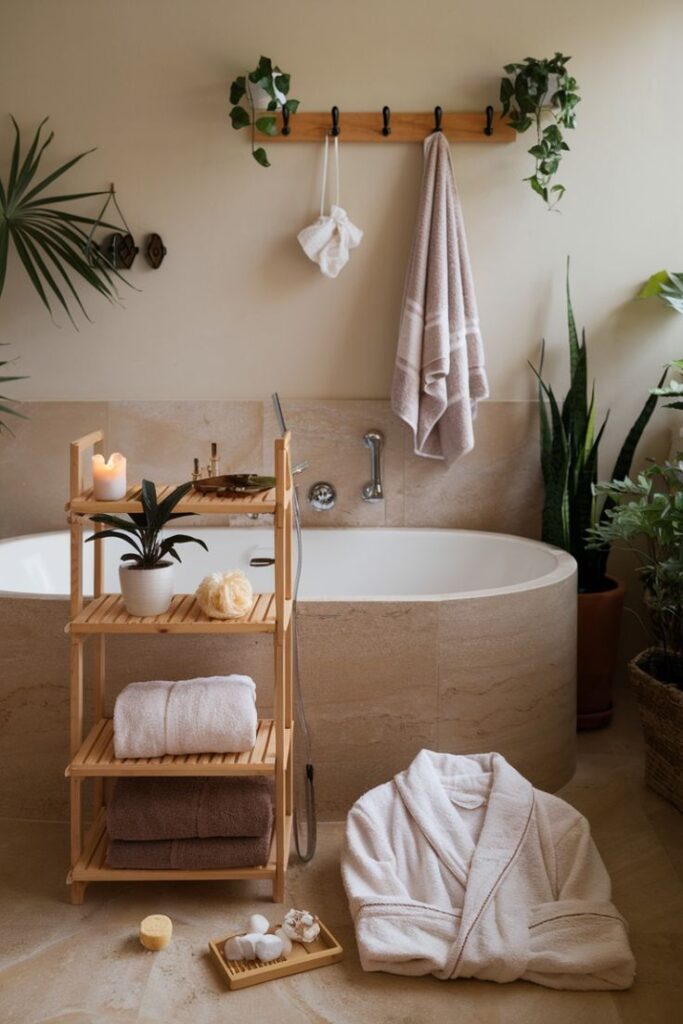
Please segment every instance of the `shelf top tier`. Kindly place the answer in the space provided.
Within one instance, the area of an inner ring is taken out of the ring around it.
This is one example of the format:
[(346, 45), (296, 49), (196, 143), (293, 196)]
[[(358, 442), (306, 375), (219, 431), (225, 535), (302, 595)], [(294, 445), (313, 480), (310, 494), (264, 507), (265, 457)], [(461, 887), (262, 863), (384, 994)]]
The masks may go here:
[[(178, 513), (193, 514), (237, 514), (274, 513), (276, 509), (276, 492), (274, 488), (258, 494), (228, 497), (202, 493), (193, 489), (183, 497), (174, 510)], [(128, 488), (125, 498), (115, 501), (101, 501), (94, 498), (92, 488), (88, 488), (65, 504), (66, 511), (78, 515), (93, 515), (99, 513), (126, 513), (143, 511), (140, 499), (140, 484)], [(161, 502), (177, 485), (157, 485), (157, 498)]]
[[(194, 595), (175, 595), (170, 608), (165, 614), (146, 617), (133, 616), (127, 613), (120, 594), (102, 595), (87, 603), (80, 614), (73, 619), (67, 628), (68, 632), (80, 634), (146, 634), (153, 633), (199, 634), (252, 633), (274, 633), (276, 628), (276, 601), (273, 593), (255, 594), (251, 610), (243, 618), (226, 620), (209, 618), (201, 611)], [(285, 608), (285, 629), (291, 613), (291, 602), (287, 602)]]

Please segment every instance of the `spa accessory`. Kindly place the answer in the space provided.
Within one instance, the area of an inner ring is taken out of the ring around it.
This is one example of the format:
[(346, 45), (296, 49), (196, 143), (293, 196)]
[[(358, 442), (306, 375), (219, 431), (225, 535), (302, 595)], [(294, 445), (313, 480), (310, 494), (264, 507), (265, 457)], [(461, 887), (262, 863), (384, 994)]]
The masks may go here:
[(213, 573), (204, 577), (197, 588), (196, 593), (197, 603), (207, 617), (215, 619), (236, 619), (244, 617), (251, 609), (253, 604), (253, 591), (250, 581), (240, 569), (224, 573)]
[(145, 252), (148, 262), (153, 269), (159, 269), (164, 259), (167, 254), (167, 250), (160, 235), (156, 233), (151, 233), (148, 238), (146, 245)]
[(287, 958), (291, 953), (293, 949), (293, 942), (281, 926), (275, 930), (274, 934), (282, 941), (282, 955)]
[(415, 233), (406, 278), (391, 396), (391, 410), (413, 430), (415, 454), (452, 463), (474, 446), (473, 424), (478, 401), (489, 396), (475, 294), (467, 248), (462, 212), (455, 184), (449, 144), (442, 131), (436, 130), (424, 142), (424, 168)]
[[(211, 442), (210, 457), (208, 462), (206, 468), (200, 467), (200, 463), (198, 458), (194, 458), (193, 463), (193, 470), (191, 478), (194, 483), (201, 480), (205, 483), (211, 483), (214, 479), (218, 477), (220, 461), (218, 455), (218, 448), (216, 442)], [(219, 488), (211, 488), (217, 490)]]
[(167, 915), (156, 914), (145, 917), (141, 922), (139, 928), (139, 941), (147, 950), (159, 951), (167, 947), (171, 941), (173, 928), (171, 919)]
[(283, 952), (283, 943), (275, 934), (265, 934), (257, 932), (241, 935), (236, 935), (229, 938), (224, 945), (224, 955), (227, 960), (235, 961), (242, 960), (250, 961), (257, 960), (264, 963), (272, 962), (280, 957)]
[(231, 777), (118, 778), (106, 807), (107, 832), (110, 838), (131, 841), (149, 841), (170, 839), (259, 836), (271, 830), (273, 815), (273, 787), (271, 777), (258, 775)]
[(633, 982), (635, 966), (625, 922), (611, 901), (610, 880), (591, 838), (589, 824), (574, 808), (555, 796), (534, 788), (499, 753), (454, 755), (422, 750), (405, 771), (360, 797), (348, 815), (342, 872), (363, 969), (410, 975), (432, 974), (439, 979), (475, 978), (502, 983), (522, 979), (556, 989), (607, 990), (628, 988)]
[(256, 474), (232, 474), (205, 478), (201, 478), (198, 462), (195, 458), (195, 473), (193, 473), (194, 489), (202, 493), (214, 493), (220, 496), (237, 496), (263, 493), (274, 488), (276, 483), (275, 477)]
[(335, 507), (337, 497), (336, 490), (331, 483), (320, 481), (313, 484), (309, 490), (308, 495), (308, 502), (315, 511), (320, 512), (328, 511)]
[(298, 240), (309, 259), (318, 264), (322, 273), (329, 278), (336, 278), (349, 259), (349, 250), (359, 246), (364, 233), (351, 223), (345, 210), (339, 206), (339, 193), (340, 189), (338, 139), (335, 133), (334, 138), (334, 148), (336, 171), (336, 202), (331, 206), (329, 215), (324, 214), (328, 161), (329, 137), (325, 136), (323, 170), (321, 190), (320, 215), (315, 223), (298, 233)]
[(271, 843), (271, 833), (258, 837), (221, 837), (150, 841), (133, 841), (109, 840), (106, 861), (109, 867), (116, 869), (145, 870), (216, 870), (266, 865)]
[(381, 449), (385, 438), (379, 430), (370, 430), (363, 437), (363, 444), (371, 450), (371, 480), (362, 487), (362, 498), (368, 502), (377, 502), (382, 500), (384, 496), (381, 478)]
[(160, 757), (169, 754), (181, 755), (203, 753), (242, 752), (251, 750), (255, 743), (257, 722), (255, 688), (254, 681), (245, 675), (204, 677), (178, 681), (149, 681), (129, 684), (116, 698), (114, 714), (114, 744), (116, 758)]
[(113, 452), (106, 462), (102, 454), (93, 454), (92, 462), (93, 496), (97, 501), (115, 501), (125, 498), (127, 490), (126, 472), (127, 460), (120, 452)]
[(291, 940), (306, 944), (315, 941), (320, 933), (320, 925), (316, 916), (307, 911), (299, 910), (293, 908), (288, 911), (283, 920), (282, 929)]

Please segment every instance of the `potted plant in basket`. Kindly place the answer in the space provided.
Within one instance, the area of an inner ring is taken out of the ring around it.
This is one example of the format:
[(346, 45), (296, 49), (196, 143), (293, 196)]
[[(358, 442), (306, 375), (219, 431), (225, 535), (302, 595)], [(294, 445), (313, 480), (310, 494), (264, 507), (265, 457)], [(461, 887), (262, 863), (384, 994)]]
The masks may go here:
[(173, 595), (173, 559), (179, 563), (181, 559), (175, 548), (182, 543), (194, 542), (208, 550), (207, 545), (200, 539), (180, 534), (162, 536), (161, 530), (168, 522), (189, 514), (173, 512), (181, 498), (193, 487), (191, 482), (180, 485), (158, 504), (155, 483), (143, 479), (141, 490), (142, 512), (130, 513), (126, 518), (104, 512), (90, 517), (93, 522), (107, 525), (111, 528), (95, 532), (87, 541), (99, 541), (111, 537), (121, 539), (132, 547), (133, 551), (122, 556), (119, 574), (124, 605), (129, 614), (137, 616), (151, 616), (164, 613), (170, 606)]
[[(599, 551), (614, 541), (621, 541), (629, 545), (639, 562), (637, 570), (643, 585), (655, 643), (636, 657), (629, 665), (646, 741), (646, 782), (683, 812), (683, 464), (680, 451), (675, 461), (650, 466), (634, 482), (627, 478), (595, 486), (595, 493), (613, 503), (604, 520), (591, 530), (593, 548)], [(633, 542), (644, 542), (643, 546), (634, 549)]]
[[(616, 661), (624, 594), (624, 583), (606, 574), (610, 547), (606, 543), (597, 548), (589, 546), (589, 529), (605, 521), (614, 501), (609, 495), (595, 495), (592, 488), (598, 482), (598, 455), (607, 420), (607, 414), (598, 428), (596, 421), (595, 387), (591, 386), (589, 398), (585, 330), (579, 340), (570, 296), (568, 263), (567, 268), (567, 296), (570, 386), (561, 406), (551, 386), (543, 380), (543, 345), (540, 368), (534, 369), (539, 387), (541, 462), (544, 490), (542, 540), (570, 552), (578, 563), (577, 720), (580, 728), (597, 728), (609, 723), (612, 713), (611, 688)], [(658, 394), (651, 393), (625, 439), (614, 466), (612, 477), (622, 479), (629, 473), (636, 447), (657, 404)]]

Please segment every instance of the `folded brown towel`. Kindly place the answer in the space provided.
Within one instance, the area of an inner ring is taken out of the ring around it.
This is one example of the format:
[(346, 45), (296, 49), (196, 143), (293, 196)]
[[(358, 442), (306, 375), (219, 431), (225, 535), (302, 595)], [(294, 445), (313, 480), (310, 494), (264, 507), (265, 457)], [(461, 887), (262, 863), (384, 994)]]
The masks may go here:
[(107, 831), (112, 840), (148, 841), (218, 837), (259, 837), (270, 832), (272, 825), (272, 780), (265, 776), (230, 777), (119, 778), (107, 807)]
[(197, 870), (238, 868), (265, 865), (268, 859), (271, 837), (270, 829), (267, 834), (257, 837), (210, 838), (179, 839), (155, 841), (135, 841), (109, 840), (107, 855), (107, 866), (116, 869), (134, 869), (138, 870), (157, 869)]

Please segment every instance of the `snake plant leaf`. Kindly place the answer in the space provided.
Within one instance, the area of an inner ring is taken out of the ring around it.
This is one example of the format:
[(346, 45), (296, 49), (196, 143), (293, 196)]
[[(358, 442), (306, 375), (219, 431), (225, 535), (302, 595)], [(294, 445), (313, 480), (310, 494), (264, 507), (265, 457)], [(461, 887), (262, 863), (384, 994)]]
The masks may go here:
[(92, 248), (91, 235), (86, 234), (82, 226), (103, 227), (117, 230), (120, 226), (62, 208), (66, 204), (108, 194), (106, 190), (64, 193), (52, 196), (45, 194), (48, 188), (94, 150), (87, 150), (68, 160), (41, 179), (36, 180), (43, 156), (55, 136), (52, 132), (42, 135), (47, 119), (40, 123), (23, 158), (21, 132), (16, 120), (12, 118), (15, 134), (7, 184), (0, 183), (0, 297), (4, 288), (10, 242), (40, 300), (52, 317), (54, 304), (63, 310), (73, 325), (77, 327), (72, 311), (74, 304), (88, 317), (77, 287), (78, 282), (87, 284), (110, 301), (118, 300), (115, 281), (127, 281), (103, 255), (89, 260), (88, 246)]

